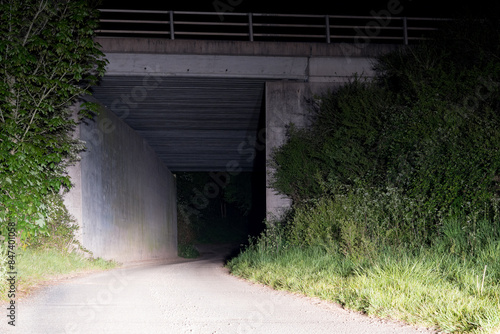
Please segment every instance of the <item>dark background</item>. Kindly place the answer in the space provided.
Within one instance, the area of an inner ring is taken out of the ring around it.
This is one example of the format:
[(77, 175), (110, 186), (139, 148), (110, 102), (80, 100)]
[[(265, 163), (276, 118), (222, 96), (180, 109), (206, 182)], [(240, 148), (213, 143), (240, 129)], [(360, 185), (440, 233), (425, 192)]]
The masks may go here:
[[(216, 0), (227, 5), (231, 2), (237, 5), (231, 6), (234, 12), (273, 13), (319, 14), (340, 15), (356, 15), (360, 16), (371, 15), (373, 10), (377, 13), (387, 8), (389, 2), (394, 0), (352, 1), (347, 0), (339, 1), (331, 1), (305, 0), (283, 2), (259, 0)], [(499, 17), (500, 5), (495, 1), (484, 1), (464, 2), (458, 1), (398, 0), (404, 10), (396, 16), (405, 16), (414, 17), (418, 16), (429, 17), (437, 17), (476, 16)], [(212, 12), (217, 11), (214, 6), (214, 0), (169, 1), (139, 0), (135, 1), (103, 0), (100, 8), (145, 9)]]

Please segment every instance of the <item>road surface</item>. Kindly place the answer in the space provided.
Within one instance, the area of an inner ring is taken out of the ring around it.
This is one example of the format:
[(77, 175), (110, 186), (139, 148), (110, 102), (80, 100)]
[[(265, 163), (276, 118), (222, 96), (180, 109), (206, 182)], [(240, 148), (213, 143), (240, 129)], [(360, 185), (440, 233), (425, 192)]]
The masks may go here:
[(210, 334), (276, 333), (311, 334), (331, 333), (354, 334), (402, 334), (433, 333), (428, 330), (414, 328), (396, 323), (372, 319), (354, 312), (349, 312), (334, 304), (278, 291), (231, 276), (223, 266), (224, 258), (229, 250), (226, 245), (203, 247), (201, 257), (194, 260), (174, 259), (165, 263), (135, 265), (67, 280), (41, 289), (31, 296), (17, 302), (16, 327), (8, 326), (7, 310), (2, 306), (4, 315), (0, 324), (0, 333), (42, 333), (93, 334), (108, 333), (125, 334), (129, 333)]

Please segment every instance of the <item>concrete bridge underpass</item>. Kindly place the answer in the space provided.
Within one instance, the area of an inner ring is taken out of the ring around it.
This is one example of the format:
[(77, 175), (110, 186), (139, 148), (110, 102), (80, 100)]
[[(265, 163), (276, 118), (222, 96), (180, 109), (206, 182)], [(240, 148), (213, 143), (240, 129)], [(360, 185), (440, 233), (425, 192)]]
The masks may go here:
[[(171, 257), (177, 254), (177, 221), (175, 172), (188, 171), (212, 172), (213, 182), (209, 187), (224, 187), (225, 177), (251, 171), (270, 177), (265, 163), (274, 148), (282, 144), (286, 137), (286, 127), (291, 121), (298, 126), (307, 126), (314, 97), (338, 87), (354, 74), (372, 77), (372, 62), (375, 57), (399, 46), (382, 44), (347, 45), (318, 43), (175, 40), (148, 38), (98, 37), (98, 41), (109, 62), (107, 72), (100, 85), (93, 88), (93, 99), (102, 106), (100, 115), (78, 126), (76, 135), (87, 143), (87, 151), (82, 154), (82, 160), (69, 171), (75, 186), (66, 197), (66, 204), (80, 226), (80, 241), (96, 255), (124, 262)], [(268, 217), (279, 216), (289, 205), (288, 199), (279, 196), (263, 182), (261, 186)]]

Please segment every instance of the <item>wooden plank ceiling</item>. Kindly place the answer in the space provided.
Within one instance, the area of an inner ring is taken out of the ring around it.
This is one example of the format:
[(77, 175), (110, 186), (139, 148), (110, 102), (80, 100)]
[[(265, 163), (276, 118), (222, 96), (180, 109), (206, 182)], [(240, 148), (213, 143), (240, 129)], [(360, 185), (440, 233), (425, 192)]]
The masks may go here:
[(266, 79), (179, 77), (174, 76), (151, 78), (145, 78), (141, 76), (105, 76), (99, 86), (93, 88), (94, 97), (116, 114), (147, 141), (171, 171), (225, 171), (230, 160), (244, 171), (250, 171), (254, 168), (250, 149), (254, 144), (254, 140), (264, 116), (263, 104), (265, 84)]

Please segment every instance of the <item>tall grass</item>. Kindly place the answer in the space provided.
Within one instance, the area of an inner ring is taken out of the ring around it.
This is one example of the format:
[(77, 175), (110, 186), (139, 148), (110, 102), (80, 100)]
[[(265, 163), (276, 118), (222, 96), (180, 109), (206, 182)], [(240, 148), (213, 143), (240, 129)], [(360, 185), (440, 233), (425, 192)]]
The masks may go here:
[(281, 289), (299, 292), (339, 303), (350, 309), (358, 310), (370, 315), (400, 320), (450, 333), (488, 333), (500, 328), (500, 219), (496, 202), (489, 203), (483, 212), (456, 212), (442, 213), (433, 218), (438, 224), (430, 225), (425, 221), (428, 213), (420, 211), (418, 205), (394, 190), (389, 190), (379, 193), (360, 189), (297, 208), (288, 221), (269, 223), (268, 229), (237, 258), (227, 264), (234, 274)]
[[(449, 333), (489, 333), (500, 326), (500, 268), (497, 260), (500, 256), (500, 243), (485, 249), (476, 259), (465, 259), (449, 254), (440, 254), (424, 248), (411, 252), (400, 249), (386, 249), (377, 253), (370, 260), (348, 258), (338, 253), (329, 253), (319, 247), (289, 247), (278, 252), (265, 251), (257, 245), (251, 246), (241, 255), (228, 264), (233, 274), (280, 289), (301, 293), (339, 303), (349, 309), (360, 311), (372, 316), (399, 320)], [(483, 284), (483, 276), (485, 265), (487, 268)]]

